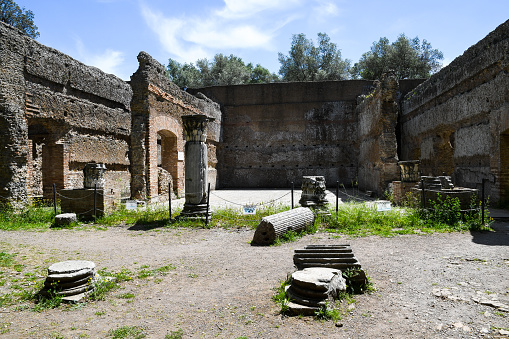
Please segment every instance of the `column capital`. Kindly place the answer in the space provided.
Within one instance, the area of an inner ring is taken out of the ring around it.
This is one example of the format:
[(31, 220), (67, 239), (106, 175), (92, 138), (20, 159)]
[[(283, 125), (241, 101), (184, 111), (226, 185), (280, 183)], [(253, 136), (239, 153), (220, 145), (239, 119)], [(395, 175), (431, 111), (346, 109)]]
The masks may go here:
[(208, 123), (214, 120), (214, 118), (210, 118), (204, 115), (188, 115), (186, 116), (182, 116), (183, 125), (184, 129), (184, 135), (186, 142), (205, 142), (207, 136), (206, 132), (206, 128)]

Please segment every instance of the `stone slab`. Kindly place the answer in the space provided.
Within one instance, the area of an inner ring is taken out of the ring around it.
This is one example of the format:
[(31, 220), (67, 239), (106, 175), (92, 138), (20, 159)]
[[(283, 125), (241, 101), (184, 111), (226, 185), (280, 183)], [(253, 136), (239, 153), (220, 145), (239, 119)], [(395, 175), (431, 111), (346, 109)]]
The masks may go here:
[(70, 260), (56, 263), (52, 265), (48, 268), (48, 275), (59, 274), (66, 274), (78, 272), (84, 270), (90, 271), (94, 270), (96, 266), (93, 262), (89, 261), (79, 260)]
[(342, 274), (340, 270), (336, 269), (327, 268), (319, 267), (312, 267), (310, 268), (306, 268), (303, 270), (297, 271), (292, 274), (292, 285), (295, 284), (300, 287), (306, 289), (310, 289), (316, 291), (328, 291), (330, 282), (334, 276)]
[(69, 225), (77, 220), (77, 217), (75, 213), (62, 213), (64, 214), (59, 214), (55, 216), (55, 225), (60, 226), (65, 226)]

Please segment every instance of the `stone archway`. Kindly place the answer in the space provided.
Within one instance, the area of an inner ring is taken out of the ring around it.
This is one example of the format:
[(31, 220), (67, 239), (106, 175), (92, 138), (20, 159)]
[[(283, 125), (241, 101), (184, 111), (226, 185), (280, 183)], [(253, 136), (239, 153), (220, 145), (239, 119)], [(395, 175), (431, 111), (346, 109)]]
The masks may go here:
[[(158, 195), (165, 196), (174, 190), (178, 185), (178, 179), (179, 175), (178, 170), (178, 159), (177, 136), (173, 133), (167, 130), (161, 130), (157, 132), (157, 155), (158, 177)], [(169, 188), (169, 184), (171, 184), (171, 188)]]

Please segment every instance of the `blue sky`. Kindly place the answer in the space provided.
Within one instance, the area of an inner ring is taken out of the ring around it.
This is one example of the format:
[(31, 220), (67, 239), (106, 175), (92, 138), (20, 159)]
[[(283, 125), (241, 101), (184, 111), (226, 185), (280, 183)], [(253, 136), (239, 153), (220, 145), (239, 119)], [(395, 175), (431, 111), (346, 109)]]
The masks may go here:
[(293, 34), (303, 33), (316, 42), (318, 32), (326, 32), (341, 51), (342, 56), (355, 62), (381, 37), (387, 37), (392, 43), (402, 32), (411, 38), (417, 36), (443, 52), (446, 65), (509, 18), (509, 0), (453, 0), (403, 1), (381, 0), (188, 0), (15, 0), (20, 6), (33, 11), (40, 34), (38, 42), (59, 50), (88, 65), (92, 65), (127, 80), (138, 67), (136, 56), (143, 49), (164, 65), (172, 58), (180, 62), (194, 62), (201, 58), (212, 59), (216, 53), (233, 54), (241, 58), (247, 63), (260, 64), (276, 74), (279, 70), (278, 51), (288, 55)]

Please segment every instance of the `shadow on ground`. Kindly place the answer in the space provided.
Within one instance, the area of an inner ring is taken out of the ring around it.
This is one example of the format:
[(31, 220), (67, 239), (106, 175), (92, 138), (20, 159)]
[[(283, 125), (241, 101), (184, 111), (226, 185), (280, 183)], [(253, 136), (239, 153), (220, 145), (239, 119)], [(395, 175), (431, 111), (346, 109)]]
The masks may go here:
[(505, 221), (494, 221), (491, 226), (494, 231), (471, 231), (472, 239), (474, 243), (486, 245), (491, 246), (509, 246), (509, 222)]

